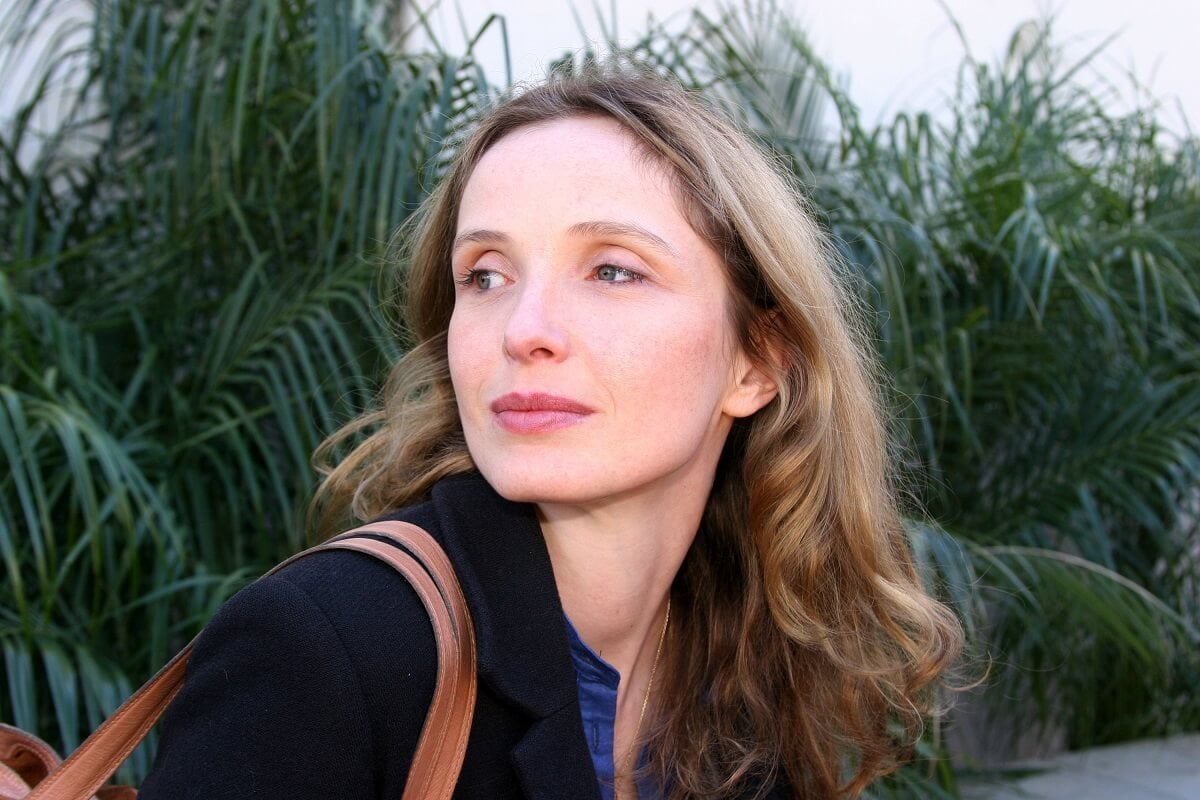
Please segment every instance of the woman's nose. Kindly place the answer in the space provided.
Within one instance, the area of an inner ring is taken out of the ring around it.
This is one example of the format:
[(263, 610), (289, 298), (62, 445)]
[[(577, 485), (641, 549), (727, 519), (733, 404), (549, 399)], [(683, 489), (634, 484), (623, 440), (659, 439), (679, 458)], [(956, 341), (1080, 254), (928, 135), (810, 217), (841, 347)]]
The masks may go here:
[(559, 360), (568, 353), (568, 336), (561, 319), (561, 299), (556, 297), (550, 285), (540, 281), (529, 281), (519, 287), (505, 327), (503, 344), (506, 355), (514, 360), (529, 361), (542, 359)]

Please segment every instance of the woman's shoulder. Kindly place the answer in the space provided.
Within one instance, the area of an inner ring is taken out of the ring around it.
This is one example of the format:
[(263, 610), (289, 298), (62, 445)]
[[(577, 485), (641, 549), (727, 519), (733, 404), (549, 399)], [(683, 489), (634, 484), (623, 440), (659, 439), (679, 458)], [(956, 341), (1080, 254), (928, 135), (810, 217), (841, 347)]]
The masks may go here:
[(225, 602), (196, 640), (189, 668), (189, 682), (195, 670), (227, 662), (243, 671), (285, 671), (294, 676), (317, 675), (331, 669), (354, 683), (352, 689), (369, 699), (379, 674), (389, 674), (398, 665), (411, 677), (428, 675), (430, 692), (436, 672), (436, 654), (432, 628), (419, 598), (406, 580), (388, 565), (369, 556), (349, 551), (330, 551), (311, 555), (251, 584)]
[(285, 631), (309, 631), (327, 629), (346, 653), (357, 658), (361, 650), (374, 651), (382, 648), (401, 652), (420, 642), (433, 640), (432, 628), (420, 599), (407, 580), (388, 564), (366, 554), (345, 550), (329, 550), (302, 558), (242, 589), (221, 607), (200, 638), (219, 635), (232, 623), (239, 627), (249, 620), (268, 625), (276, 622)]
[[(380, 675), (392, 682), (398, 668), (405, 674), (429, 675), (430, 691), (436, 674), (436, 649), (432, 627), (423, 603), (409, 582), (391, 566), (370, 555), (347, 550), (327, 550), (305, 556), (245, 587), (222, 606), (196, 642), (202, 654), (232, 634), (250, 627), (277, 627), (282, 635), (316, 637), (327, 647), (340, 649), (365, 684), (378, 684)], [(383, 514), (378, 520), (398, 520), (416, 524), (429, 533), (446, 551), (461, 581), (470, 570), (471, 555), (458, 545), (470, 525), (456, 518), (465, 509), (477, 509), (488, 504), (482, 500), (491, 490), (477, 473), (468, 473), (439, 480), (427, 500)], [(369, 685), (363, 691), (381, 691), (382, 687)]]
[[(280, 634), (304, 641), (310, 659), (333, 653), (352, 671), (371, 709), (384, 699), (399, 697), (428, 701), (436, 678), (437, 654), (432, 626), (422, 601), (407, 579), (387, 563), (367, 554), (346, 550), (327, 550), (303, 557), (243, 588), (220, 609), (198, 641), (222, 639), (228, 631), (250, 627), (276, 629)], [(391, 513), (388, 518), (414, 522), (437, 538), (441, 536), (428, 503)], [(398, 691), (397, 682), (409, 684)]]
[[(398, 646), (416, 637), (432, 639), (432, 630), (419, 598), (406, 579), (387, 563), (367, 554), (346, 550), (326, 550), (302, 557), (245, 587), (226, 602), (214, 617), (208, 629), (220, 628), (223, 618), (231, 616), (275, 616), (295, 623), (307, 615), (309, 624), (332, 626), (348, 649), (362, 639), (371, 640), (372, 646), (392, 644)], [(428, 531), (437, 541), (441, 538), (431, 504), (425, 503), (396, 511), (383, 517), (415, 523)], [(394, 632), (404, 633), (402, 637), (387, 635)], [(426, 628), (430, 632), (428, 637), (422, 636)]]
[[(305, 557), (239, 591), (222, 606), (195, 641), (183, 689), (165, 716), (156, 765), (142, 787), (146, 799), (174, 797), (201, 786), (209, 797), (238, 797), (252, 784), (272, 796), (373, 796), (378, 785), (399, 796), (436, 682), (437, 656), (432, 628), (421, 601), (406, 580), (388, 565), (362, 553), (334, 550)], [(222, 764), (221, 770), (206, 770), (204, 764)]]

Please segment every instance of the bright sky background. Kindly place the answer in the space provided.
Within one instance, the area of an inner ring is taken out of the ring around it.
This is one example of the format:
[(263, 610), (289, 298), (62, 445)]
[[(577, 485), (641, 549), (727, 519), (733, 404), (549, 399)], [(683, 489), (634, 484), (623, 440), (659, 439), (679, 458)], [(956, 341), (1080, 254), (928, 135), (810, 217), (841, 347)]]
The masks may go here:
[[(1180, 103), (1194, 130), (1200, 128), (1200, 0), (942, 0), (779, 0), (802, 24), (817, 51), (849, 85), (850, 97), (862, 108), (864, 121), (877, 121), (898, 110), (935, 110), (951, 92), (964, 49), (947, 13), (952, 14), (962, 25), (973, 56), (991, 64), (1005, 51), (1011, 34), (1022, 21), (1053, 13), (1057, 40), (1078, 57), (1117, 34), (1095, 63), (1101, 75), (1131, 97), (1130, 70), (1164, 105), (1164, 120), (1174, 130), (1183, 131)], [(567, 0), (442, 0), (430, 18), (444, 45), (455, 50), (463, 41), (456, 6), (473, 33), (492, 11), (506, 16), (515, 80), (537, 80), (549, 59), (586, 43)], [(607, 21), (614, 6), (623, 41), (644, 28), (650, 7), (659, 20), (698, 6), (711, 11), (718, 6), (713, 0), (594, 0), (573, 0), (590, 38), (599, 39), (596, 6), (600, 6)], [(503, 80), (500, 38), (489, 33), (479, 48), (480, 58), (496, 80)]]

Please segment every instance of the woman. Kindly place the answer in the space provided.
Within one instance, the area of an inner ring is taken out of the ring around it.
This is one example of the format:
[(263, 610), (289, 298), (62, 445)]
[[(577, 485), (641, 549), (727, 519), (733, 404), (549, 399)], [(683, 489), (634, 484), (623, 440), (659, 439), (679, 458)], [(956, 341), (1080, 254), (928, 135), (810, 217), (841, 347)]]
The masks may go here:
[[(847, 313), (826, 242), (783, 178), (734, 126), (674, 85), (650, 77), (596, 75), (552, 80), (504, 102), (484, 118), (419, 216), (410, 239), (407, 316), (417, 343), (391, 376), (383, 409), (348, 426), (324, 448), (370, 433), (327, 477), (317, 497), (325, 520), (400, 518), (422, 525), (442, 542), (463, 584), (477, 629), (480, 696), (457, 797), (849, 797), (894, 766), (918, 732), (934, 682), (958, 650), (961, 634), (952, 614), (924, 593), (914, 573), (890, 489), (877, 383)], [(172, 797), (399, 797), (436, 674), (431, 631), (417, 597), (387, 568), (353, 552), (307, 559), (239, 594), (221, 610), (196, 647), (185, 690), (168, 713), (154, 770), (143, 786), (143, 800)]]

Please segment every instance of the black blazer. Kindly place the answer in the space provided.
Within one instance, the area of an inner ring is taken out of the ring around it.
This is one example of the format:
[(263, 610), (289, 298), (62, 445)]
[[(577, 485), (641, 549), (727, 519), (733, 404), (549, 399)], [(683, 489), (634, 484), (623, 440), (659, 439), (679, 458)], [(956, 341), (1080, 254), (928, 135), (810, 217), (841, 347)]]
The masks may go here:
[[(197, 641), (183, 690), (165, 714), (156, 761), (140, 792), (140, 800), (249, 798), (398, 799), (401, 794), (435, 683), (436, 655), (432, 629), (417, 594), (388, 566), (360, 553), (337, 551), (309, 557), (241, 591), (223, 606)], [(564, 618), (548, 555), (533, 506), (505, 501), (476, 472), (444, 479), (434, 489), (430, 501), (388, 516), (421, 525), (441, 543), (457, 572), (473, 616), (477, 639), (480, 684), (475, 717), (455, 798), (528, 798), (532, 800), (599, 800), (597, 781), (584, 735)], [(786, 797), (781, 786), (770, 797)]]

